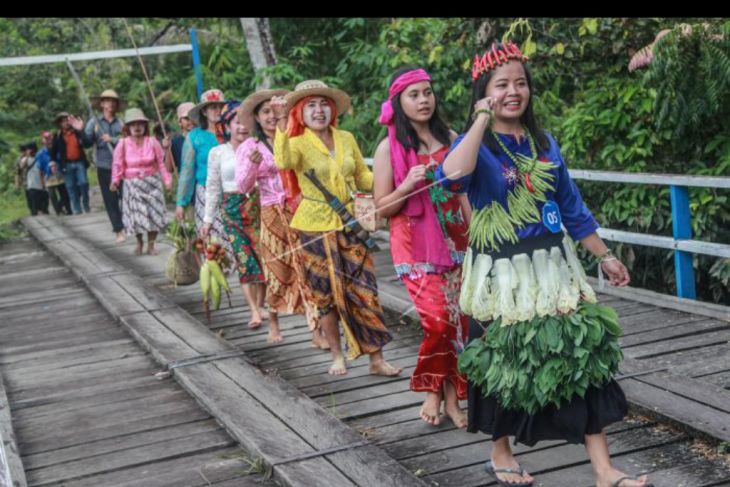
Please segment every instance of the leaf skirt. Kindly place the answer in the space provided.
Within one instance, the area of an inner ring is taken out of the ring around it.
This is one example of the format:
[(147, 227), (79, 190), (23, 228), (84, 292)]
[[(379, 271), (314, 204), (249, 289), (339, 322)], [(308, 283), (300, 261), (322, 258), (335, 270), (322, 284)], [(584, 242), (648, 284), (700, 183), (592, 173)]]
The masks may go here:
[[(499, 255), (473, 254), (465, 264), (466, 279), (478, 277), (487, 270), (488, 276), (462, 285), (462, 298), (470, 288), (478, 291), (472, 297), (469, 343), (459, 355), (459, 368), (469, 379), (469, 432), (481, 431), (492, 434), (493, 439), (508, 435), (515, 436), (515, 441), (532, 446), (539, 440), (562, 439), (574, 443), (584, 443), (584, 435), (598, 433), (608, 424), (621, 420), (627, 412), (626, 398), (618, 385), (612, 378), (622, 358), (618, 337), (621, 333), (616, 313), (612, 308), (596, 304), (592, 290), (586, 292), (584, 274), (574, 267), (577, 262), (570, 242), (562, 241), (562, 235), (550, 235), (525, 240), (513, 246), (514, 254), (504, 247)], [(537, 270), (534, 255), (548, 260), (550, 268)], [(485, 256), (491, 259), (490, 265), (472, 265)]]

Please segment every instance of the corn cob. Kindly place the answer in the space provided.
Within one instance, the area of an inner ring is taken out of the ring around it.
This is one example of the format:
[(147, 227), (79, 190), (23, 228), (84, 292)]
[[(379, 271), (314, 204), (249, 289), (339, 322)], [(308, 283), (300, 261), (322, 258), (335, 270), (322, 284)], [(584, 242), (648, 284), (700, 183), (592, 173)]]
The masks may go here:
[(211, 273), (212, 279), (216, 280), (220, 287), (221, 287), (227, 291), (230, 291), (230, 288), (226, 279), (217, 261), (213, 260), (208, 262), (211, 269)]
[(213, 306), (216, 311), (220, 308), (221, 294), (221, 287), (219, 282), (214, 276), (211, 280), (211, 297)]

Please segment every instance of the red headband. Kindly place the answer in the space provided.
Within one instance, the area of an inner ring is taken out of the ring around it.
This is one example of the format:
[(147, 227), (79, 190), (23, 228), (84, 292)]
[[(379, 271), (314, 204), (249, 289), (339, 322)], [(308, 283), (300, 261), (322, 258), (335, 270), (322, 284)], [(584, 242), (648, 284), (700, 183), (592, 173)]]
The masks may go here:
[(472, 73), (472, 79), (475, 80), (482, 74), (496, 68), (496, 67), (507, 63), (512, 59), (516, 59), (523, 62), (528, 60), (529, 58), (521, 52), (518, 46), (509, 40), (508, 42), (502, 45), (501, 49), (497, 49), (497, 42), (493, 43), (491, 48), (486, 51), (480, 59), (479, 54), (475, 55)]

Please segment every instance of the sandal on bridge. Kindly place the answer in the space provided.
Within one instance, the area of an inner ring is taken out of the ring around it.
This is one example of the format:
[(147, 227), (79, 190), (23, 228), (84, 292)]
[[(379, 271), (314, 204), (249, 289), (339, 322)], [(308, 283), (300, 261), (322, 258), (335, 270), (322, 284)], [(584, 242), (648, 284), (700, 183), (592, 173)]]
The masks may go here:
[[(625, 480), (634, 480), (638, 481), (638, 475), (636, 476), (627, 476), (629, 475), (622, 477), (616, 481), (612, 483), (611, 483), (610, 487), (621, 487), (621, 483)], [(654, 485), (650, 483), (645, 486), (646, 487), (654, 487)]]
[(485, 465), (485, 471), (494, 477), (500, 486), (507, 487), (531, 487), (534, 482), (508, 482), (500, 479), (497, 475), (499, 473), (506, 473), (524, 476), (525, 472), (524, 468), (519, 467), (519, 472), (512, 468), (496, 468), (490, 459)]

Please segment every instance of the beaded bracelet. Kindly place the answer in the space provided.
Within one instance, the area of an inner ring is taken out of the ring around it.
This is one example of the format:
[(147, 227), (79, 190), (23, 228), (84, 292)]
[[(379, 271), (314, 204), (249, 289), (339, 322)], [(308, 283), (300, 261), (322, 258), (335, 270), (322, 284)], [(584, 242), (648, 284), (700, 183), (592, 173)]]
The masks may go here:
[(608, 249), (608, 250), (599, 256), (595, 257), (597, 258), (599, 264), (602, 264), (604, 262), (614, 260), (618, 260), (614, 255), (612, 251), (613, 250)]
[(472, 116), (472, 120), (477, 120), (476, 119), (480, 113), (485, 113), (489, 115), (490, 119), (493, 117), (494, 111), (489, 109), (478, 109), (476, 110), (475, 110)]

